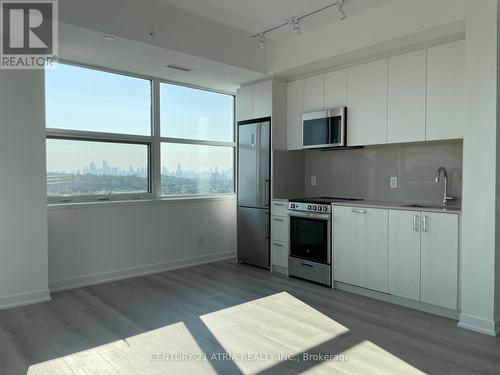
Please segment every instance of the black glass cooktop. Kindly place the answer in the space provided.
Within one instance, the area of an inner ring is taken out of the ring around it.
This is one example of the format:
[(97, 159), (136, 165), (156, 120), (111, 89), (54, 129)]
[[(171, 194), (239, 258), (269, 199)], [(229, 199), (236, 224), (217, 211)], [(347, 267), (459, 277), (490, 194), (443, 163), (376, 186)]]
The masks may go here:
[(309, 203), (316, 204), (328, 204), (334, 202), (356, 201), (360, 201), (364, 200), (360, 198), (355, 198), (335, 197), (315, 197), (311, 198), (300, 198), (290, 199), (289, 202)]

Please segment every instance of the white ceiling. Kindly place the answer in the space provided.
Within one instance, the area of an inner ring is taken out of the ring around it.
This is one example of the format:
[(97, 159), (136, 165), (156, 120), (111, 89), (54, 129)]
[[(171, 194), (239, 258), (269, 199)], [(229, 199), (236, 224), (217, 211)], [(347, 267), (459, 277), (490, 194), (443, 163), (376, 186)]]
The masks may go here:
[[(251, 34), (255, 34), (280, 24), (294, 16), (300, 16), (336, 2), (336, 0), (149, 0), (157, 3), (161, 3), (211, 20)], [(395, 0), (344, 0), (347, 16), (357, 14)], [(337, 21), (337, 9), (334, 7), (330, 10), (307, 18), (306, 27), (319, 26), (325, 23)], [(142, 6), (147, 2), (141, 0)]]

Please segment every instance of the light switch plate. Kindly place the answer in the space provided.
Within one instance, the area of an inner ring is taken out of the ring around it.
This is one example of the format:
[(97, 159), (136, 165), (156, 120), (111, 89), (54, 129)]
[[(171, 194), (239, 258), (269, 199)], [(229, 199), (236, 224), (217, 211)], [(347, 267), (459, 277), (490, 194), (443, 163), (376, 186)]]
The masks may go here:
[(316, 186), (316, 176), (311, 176), (311, 186)]
[(390, 188), (395, 189), (398, 187), (398, 178), (396, 177), (390, 177)]

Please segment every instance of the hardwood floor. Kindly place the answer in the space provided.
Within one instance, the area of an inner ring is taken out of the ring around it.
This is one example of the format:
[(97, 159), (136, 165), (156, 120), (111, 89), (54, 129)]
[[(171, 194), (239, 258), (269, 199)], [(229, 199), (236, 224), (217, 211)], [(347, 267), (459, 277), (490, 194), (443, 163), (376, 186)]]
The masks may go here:
[(335, 373), (344, 374), (500, 374), (500, 338), (485, 336), (457, 328), (454, 321), (340, 291), (335, 291), (298, 280), (285, 278), (259, 269), (227, 261), (52, 294), (51, 302), (0, 311), (0, 374), (231, 374), (294, 374), (298, 373), (327, 374)]

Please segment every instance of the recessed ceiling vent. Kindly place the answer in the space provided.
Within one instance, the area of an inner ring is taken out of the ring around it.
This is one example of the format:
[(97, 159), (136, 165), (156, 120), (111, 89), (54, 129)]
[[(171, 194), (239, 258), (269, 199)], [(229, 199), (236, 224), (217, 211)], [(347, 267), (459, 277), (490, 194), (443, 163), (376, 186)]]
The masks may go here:
[(185, 72), (189, 72), (193, 69), (177, 65), (169, 64), (168, 63), (167, 68), (168, 68), (177, 70)]

